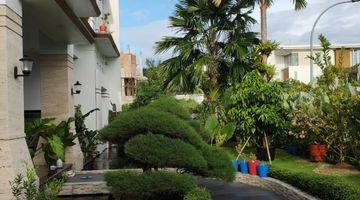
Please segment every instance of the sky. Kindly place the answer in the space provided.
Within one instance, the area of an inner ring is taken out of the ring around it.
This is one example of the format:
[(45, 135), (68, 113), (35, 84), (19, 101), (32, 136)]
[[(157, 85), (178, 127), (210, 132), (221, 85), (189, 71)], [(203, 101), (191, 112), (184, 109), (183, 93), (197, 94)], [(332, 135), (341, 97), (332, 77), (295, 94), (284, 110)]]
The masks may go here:
[[(144, 58), (165, 59), (171, 56), (169, 53), (156, 55), (154, 51), (155, 42), (159, 41), (165, 36), (170, 36), (175, 34), (168, 26), (168, 18), (172, 13), (178, 0), (120, 0), (121, 51), (126, 51), (130, 48), (131, 51), (139, 56), (141, 51)], [(292, 0), (276, 0), (273, 6), (269, 9), (268, 20), (269, 39), (274, 40), (283, 45), (295, 45), (308, 44), (310, 35), (311, 28), (317, 16), (326, 8), (330, 5), (343, 0), (308, 0), (309, 3), (307, 8), (301, 11), (294, 11), (292, 3)], [(353, 43), (360, 44), (360, 3), (355, 3), (338, 6), (334, 8), (325, 14), (319, 23), (316, 30), (316, 35), (323, 34), (334, 44), (348, 44)], [(252, 15), (258, 22), (260, 16), (259, 9), (255, 8)], [(258, 32), (259, 30), (259, 23), (252, 28)]]

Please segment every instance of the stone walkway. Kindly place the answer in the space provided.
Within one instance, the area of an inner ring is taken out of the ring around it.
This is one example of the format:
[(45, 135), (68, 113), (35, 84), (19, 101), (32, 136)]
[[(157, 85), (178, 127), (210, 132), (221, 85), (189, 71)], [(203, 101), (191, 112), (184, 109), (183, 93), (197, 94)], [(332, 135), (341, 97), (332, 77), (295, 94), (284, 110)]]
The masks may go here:
[(285, 199), (272, 192), (254, 187), (239, 183), (226, 183), (213, 180), (205, 179), (199, 179), (199, 185), (206, 188), (211, 192), (212, 200), (239, 200), (243, 199), (250, 200), (280, 200)]

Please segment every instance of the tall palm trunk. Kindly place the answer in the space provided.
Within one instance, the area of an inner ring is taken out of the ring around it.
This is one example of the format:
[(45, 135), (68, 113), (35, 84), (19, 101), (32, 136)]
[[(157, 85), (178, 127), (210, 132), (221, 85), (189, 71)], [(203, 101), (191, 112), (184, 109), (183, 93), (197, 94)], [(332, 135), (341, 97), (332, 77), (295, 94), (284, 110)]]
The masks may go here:
[[(261, 38), (262, 42), (266, 42), (268, 39), (267, 21), (267, 10), (268, 6), (267, 5), (266, 0), (261, 0), (260, 3), (261, 21)], [(268, 56), (264, 54), (262, 56), (262, 60), (264, 64), (267, 64)]]

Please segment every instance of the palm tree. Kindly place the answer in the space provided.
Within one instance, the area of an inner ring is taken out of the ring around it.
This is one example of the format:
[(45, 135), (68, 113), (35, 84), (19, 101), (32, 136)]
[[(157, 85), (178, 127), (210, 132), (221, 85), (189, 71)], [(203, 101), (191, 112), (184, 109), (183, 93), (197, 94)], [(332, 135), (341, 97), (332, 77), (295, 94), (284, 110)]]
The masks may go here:
[(254, 0), (246, 0), (235, 2), (231, 0), (222, 0), (222, 3), (218, 7), (209, 0), (181, 0), (176, 6), (174, 14), (170, 18), (170, 27), (175, 28), (180, 36), (176, 37), (166, 37), (155, 45), (158, 54), (172, 49), (173, 57), (163, 62), (164, 69), (167, 76), (165, 84), (168, 88), (177, 88), (184, 92), (193, 92), (196, 88), (200, 87), (209, 100), (212, 92), (227, 87), (230, 81), (236, 81), (240, 80), (245, 71), (244, 61), (250, 47), (257, 41), (255, 33), (248, 30), (255, 22), (254, 18), (250, 17), (251, 9), (254, 5)]
[[(274, 0), (255, 0), (256, 3), (260, 6), (261, 18), (261, 38), (262, 42), (266, 42), (268, 39), (267, 17), (267, 11), (268, 7), (272, 5), (274, 2)], [(295, 10), (299, 10), (305, 8), (307, 5), (307, 0), (292, 0), (295, 7)], [(220, 6), (223, 2), (225, 0), (213, 0), (213, 1), (216, 6)], [(267, 63), (267, 56), (263, 56), (263, 62)], [(238, 0), (240, 1), (242, 0)]]

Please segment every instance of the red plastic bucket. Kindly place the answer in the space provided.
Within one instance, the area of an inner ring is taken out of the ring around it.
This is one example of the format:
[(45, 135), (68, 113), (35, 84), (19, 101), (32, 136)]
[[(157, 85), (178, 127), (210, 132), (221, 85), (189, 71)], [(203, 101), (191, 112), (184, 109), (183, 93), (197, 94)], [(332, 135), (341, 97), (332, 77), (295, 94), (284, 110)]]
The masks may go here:
[(257, 175), (257, 168), (259, 161), (255, 160), (257, 161), (250, 161), (248, 162), (248, 166), (249, 174), (252, 175)]

